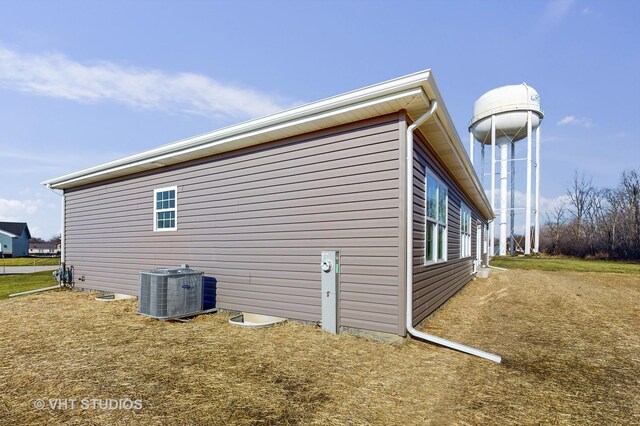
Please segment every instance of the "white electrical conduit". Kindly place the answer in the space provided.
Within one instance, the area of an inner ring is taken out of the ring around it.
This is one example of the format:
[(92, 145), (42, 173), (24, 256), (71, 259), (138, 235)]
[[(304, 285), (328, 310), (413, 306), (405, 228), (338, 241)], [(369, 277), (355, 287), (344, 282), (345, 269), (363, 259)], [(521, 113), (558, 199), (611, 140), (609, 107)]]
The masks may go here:
[[(406, 209), (406, 232), (406, 325), (408, 333), (416, 338), (430, 342), (462, 352), (490, 360), (497, 363), (501, 363), (501, 357), (496, 355), (458, 343), (416, 330), (413, 326), (413, 225), (413, 156), (414, 149), (413, 138), (413, 132), (433, 114), (438, 106), (435, 100), (431, 104), (430, 109), (407, 128), (406, 135)], [(429, 99), (423, 94), (426, 104), (429, 105)]]

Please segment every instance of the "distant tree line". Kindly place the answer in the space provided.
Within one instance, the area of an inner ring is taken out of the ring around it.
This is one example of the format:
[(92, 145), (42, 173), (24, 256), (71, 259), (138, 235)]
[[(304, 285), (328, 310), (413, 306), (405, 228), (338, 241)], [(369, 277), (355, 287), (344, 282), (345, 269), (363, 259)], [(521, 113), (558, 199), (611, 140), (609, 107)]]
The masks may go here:
[(637, 170), (623, 171), (618, 187), (612, 189), (595, 187), (592, 183), (592, 179), (575, 173), (573, 180), (567, 189), (566, 200), (547, 213), (545, 222), (541, 229), (541, 249), (550, 254), (561, 254), (582, 257), (621, 259), (640, 259), (640, 174)]
[(28, 241), (31, 243), (47, 243), (60, 244), (61, 240), (61, 238), (60, 234), (56, 235), (55, 235), (48, 239), (48, 240), (37, 237), (32, 238)]

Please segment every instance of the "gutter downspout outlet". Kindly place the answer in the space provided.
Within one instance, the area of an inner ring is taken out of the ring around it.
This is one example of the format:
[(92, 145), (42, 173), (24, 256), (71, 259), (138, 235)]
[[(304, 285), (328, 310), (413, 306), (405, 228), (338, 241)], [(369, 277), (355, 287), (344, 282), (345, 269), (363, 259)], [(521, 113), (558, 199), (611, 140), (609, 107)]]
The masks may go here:
[[(438, 105), (436, 100), (431, 102), (430, 109), (407, 128), (406, 133), (407, 148), (406, 153), (406, 215), (406, 288), (406, 324), (407, 332), (412, 336), (418, 339), (430, 342), (462, 352), (483, 358), (498, 363), (502, 362), (500, 356), (419, 331), (413, 327), (413, 225), (413, 172), (413, 160), (414, 146), (413, 135), (414, 131), (432, 115), (436, 110)], [(423, 92), (423, 97), (429, 106), (429, 100)]]

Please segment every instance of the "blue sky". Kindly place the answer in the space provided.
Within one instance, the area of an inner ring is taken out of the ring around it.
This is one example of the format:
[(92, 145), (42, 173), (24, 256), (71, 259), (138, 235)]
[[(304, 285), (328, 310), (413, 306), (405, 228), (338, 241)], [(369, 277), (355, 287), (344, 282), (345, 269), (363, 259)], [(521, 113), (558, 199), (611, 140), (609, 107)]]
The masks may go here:
[(575, 170), (592, 177), (597, 186), (615, 186), (623, 169), (640, 169), (640, 1), (557, 0), (548, 2), (502, 1), (228, 1), (2, 1), (0, 11), (0, 220), (27, 221), (34, 235), (47, 238), (60, 231), (60, 198), (38, 184), (43, 180), (305, 102), (309, 102), (431, 67), (465, 148), (468, 140), (467, 127), (474, 101), (486, 91), (499, 86), (526, 82), (540, 93), (546, 116), (542, 125), (542, 207), (549, 208), (562, 196)]

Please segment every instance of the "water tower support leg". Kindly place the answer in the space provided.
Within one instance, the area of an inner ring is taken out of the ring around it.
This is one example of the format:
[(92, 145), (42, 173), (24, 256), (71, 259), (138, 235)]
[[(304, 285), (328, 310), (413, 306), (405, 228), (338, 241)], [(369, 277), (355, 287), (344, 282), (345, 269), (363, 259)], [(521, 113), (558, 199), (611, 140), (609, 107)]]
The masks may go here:
[(526, 189), (525, 231), (525, 255), (529, 255), (531, 251), (531, 194), (532, 172), (532, 126), (531, 119), (532, 115), (531, 111), (528, 111), (527, 126), (527, 158), (526, 162), (527, 166)]
[(485, 176), (485, 145), (483, 142), (481, 145), (481, 180), (483, 188), (485, 188), (486, 187), (485, 182), (486, 181)]
[(536, 164), (535, 177), (535, 198), (534, 233), (534, 253), (539, 253), (539, 215), (540, 193), (539, 189), (540, 183), (540, 127), (538, 127), (536, 131), (536, 143), (535, 141), (536, 149), (535, 160)]
[(508, 175), (508, 142), (504, 142), (500, 144), (500, 225), (499, 248), (499, 253), (502, 257), (506, 255), (507, 237), (507, 207), (508, 193), (507, 189)]
[[(496, 134), (495, 123), (495, 114), (491, 118), (491, 206), (495, 215), (495, 183), (496, 174), (495, 155), (495, 139)], [(495, 219), (491, 222), (490, 229), (490, 240), (489, 244), (490, 250), (490, 255), (492, 258), (495, 254)]]
[(471, 164), (473, 167), (474, 161), (474, 137), (472, 132), (470, 132), (469, 135), (469, 155)]
[(510, 227), (509, 231), (510, 239), (510, 255), (513, 256), (515, 255), (515, 240), (514, 242), (515, 230), (514, 228), (515, 224), (515, 209), (514, 211), (515, 203), (515, 142), (511, 141), (511, 160), (510, 187), (511, 191), (510, 202)]

